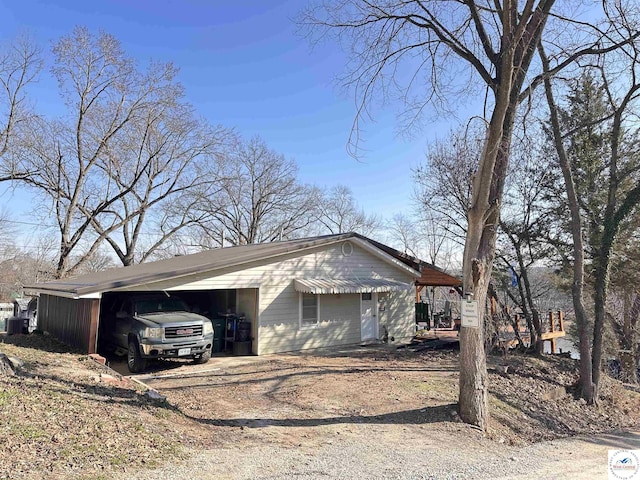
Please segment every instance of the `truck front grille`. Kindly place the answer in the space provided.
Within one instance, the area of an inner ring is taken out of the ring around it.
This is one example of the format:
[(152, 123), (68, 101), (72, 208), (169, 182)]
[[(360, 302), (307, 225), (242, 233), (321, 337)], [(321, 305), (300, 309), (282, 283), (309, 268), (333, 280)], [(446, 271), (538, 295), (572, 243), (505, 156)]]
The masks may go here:
[(185, 326), (165, 327), (165, 339), (172, 339), (188, 337), (201, 336), (203, 327), (200, 325), (183, 325)]

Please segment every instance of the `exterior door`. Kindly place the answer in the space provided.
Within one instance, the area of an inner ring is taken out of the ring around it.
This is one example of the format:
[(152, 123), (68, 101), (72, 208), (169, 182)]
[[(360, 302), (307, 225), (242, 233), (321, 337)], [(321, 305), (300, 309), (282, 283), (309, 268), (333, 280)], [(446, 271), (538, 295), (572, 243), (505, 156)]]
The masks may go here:
[(377, 293), (361, 293), (361, 341), (378, 339), (377, 303)]

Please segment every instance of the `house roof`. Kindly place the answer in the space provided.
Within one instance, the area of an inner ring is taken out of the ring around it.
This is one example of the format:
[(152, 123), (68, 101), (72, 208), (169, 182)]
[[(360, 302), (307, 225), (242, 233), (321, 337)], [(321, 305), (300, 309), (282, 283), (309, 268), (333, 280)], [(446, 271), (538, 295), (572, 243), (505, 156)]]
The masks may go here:
[(196, 273), (214, 271), (236, 267), (240, 269), (247, 265), (257, 261), (275, 260), (282, 256), (349, 240), (416, 278), (420, 277), (420, 270), (387, 251), (380, 248), (382, 244), (354, 233), (345, 233), (278, 242), (221, 248), (132, 266), (116, 268), (67, 279), (56, 280), (24, 287), (32, 292), (77, 298), (82, 297), (99, 297), (103, 292), (155, 282), (183, 277)]
[(461, 286), (463, 282), (460, 278), (449, 274), (435, 265), (426, 262), (410, 255), (406, 254), (374, 240), (355, 234), (357, 236), (366, 240), (373, 245), (391, 255), (411, 268), (421, 272), (421, 276), (416, 281), (416, 286), (433, 286), (454, 287)]

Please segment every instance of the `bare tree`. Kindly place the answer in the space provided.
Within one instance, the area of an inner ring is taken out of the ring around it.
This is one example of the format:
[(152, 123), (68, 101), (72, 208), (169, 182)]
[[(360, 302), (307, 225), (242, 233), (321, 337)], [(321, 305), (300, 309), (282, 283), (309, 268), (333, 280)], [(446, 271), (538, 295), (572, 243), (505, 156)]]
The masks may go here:
[(607, 315), (615, 337), (616, 342), (615, 355), (620, 358), (621, 378), (624, 382), (637, 384), (640, 358), (640, 325), (638, 321), (640, 317), (640, 296), (634, 286), (626, 285), (620, 288), (613, 289), (609, 298)]
[(393, 216), (391, 220), (391, 224), (388, 229), (388, 233), (390, 237), (391, 243), (397, 245), (402, 252), (417, 258), (422, 258), (420, 241), (421, 239), (417, 224), (404, 214), (398, 213)]
[[(174, 80), (175, 70), (171, 65), (152, 64), (146, 72), (141, 72), (123, 52), (118, 41), (110, 35), (104, 33), (94, 36), (86, 28), (78, 27), (69, 35), (61, 38), (53, 47), (55, 62), (52, 70), (58, 81), (61, 94), (69, 112), (59, 119), (34, 119), (20, 142), (19, 159), (33, 172), (24, 181), (50, 201), (60, 237), (60, 245), (56, 273), (57, 278), (69, 275), (96, 251), (106, 236), (121, 225), (115, 218), (110, 224), (102, 224), (101, 233), (92, 237), (87, 233), (93, 223), (131, 191), (138, 181), (148, 170), (153, 158), (134, 159), (135, 163), (125, 166), (132, 173), (125, 189), (113, 179), (111, 173), (125, 168), (123, 163), (109, 162), (108, 154), (116, 150), (115, 144), (127, 140), (124, 134), (128, 125), (146, 121), (150, 112), (168, 102), (172, 102), (182, 89)], [(75, 256), (76, 251), (81, 245), (84, 250), (83, 255)]]
[(380, 227), (380, 220), (374, 214), (368, 214), (358, 206), (351, 190), (347, 187), (343, 185), (338, 185), (326, 190), (319, 192), (319, 198), (314, 202), (316, 203), (314, 216), (316, 221), (317, 234), (333, 234), (351, 232), (357, 232), (365, 236), (370, 235)]
[[(537, 46), (544, 40), (549, 20), (565, 27), (570, 23), (574, 30), (572, 39), (559, 40), (559, 34), (549, 35), (549, 48), (554, 48), (556, 62), (547, 73), (554, 74), (584, 55), (601, 51), (603, 32), (586, 22), (572, 21), (571, 17), (552, 13), (555, 0), (528, 0), (522, 5), (518, 2), (408, 0), (401, 2), (386, 0), (340, 0), (309, 8), (301, 22), (322, 34), (333, 33), (349, 47), (352, 63), (345, 83), (354, 87), (359, 100), (359, 108), (354, 132), (372, 99), (396, 89), (407, 103), (412, 119), (429, 105), (454, 103), (451, 93), (462, 93), (471, 86), (481, 84), (491, 96), (487, 99), (488, 117), (482, 156), (474, 176), (463, 263), (464, 291), (484, 306), (495, 253), (496, 234), (514, 124), (518, 105), (543, 79), (542, 74), (531, 69)], [(486, 428), (488, 416), (486, 363), (482, 329), (462, 327), (460, 335), (461, 355), (459, 409), (463, 421)], [(407, 83), (402, 85), (398, 72), (408, 67), (414, 70)], [(469, 72), (474, 77), (464, 77), (463, 72)]]
[(415, 220), (403, 214), (397, 214), (393, 216), (390, 225), (387, 230), (390, 242), (405, 253), (424, 260), (441, 268), (450, 269), (453, 265), (456, 244), (451, 241), (448, 231), (440, 226), (440, 218), (435, 218), (430, 210), (420, 212)]
[(314, 204), (312, 190), (299, 183), (297, 176), (297, 166), (294, 161), (289, 159), (269, 148), (262, 139), (255, 137), (247, 141), (239, 139), (228, 150), (215, 168), (221, 180), (219, 192), (214, 195), (201, 195), (197, 209), (210, 216), (200, 223), (203, 237), (200, 242), (219, 246), (223, 244), (240, 245), (259, 243), (290, 238), (307, 226), (312, 221), (311, 210)]
[(550, 79), (545, 78), (545, 89), (551, 114), (551, 121), (554, 143), (556, 147), (560, 164), (564, 179), (571, 219), (571, 228), (573, 244), (573, 270), (572, 295), (579, 340), (580, 360), (580, 373), (582, 388), (582, 396), (590, 402), (595, 401), (595, 387), (593, 383), (591, 364), (591, 354), (587, 321), (587, 315), (584, 303), (584, 277), (585, 249), (582, 234), (582, 222), (575, 182), (571, 166), (562, 142), (562, 136), (559, 116)]
[(25, 244), (19, 247), (12, 238), (3, 238), (0, 244), (0, 301), (6, 301), (17, 295), (22, 296), (24, 293), (23, 286), (51, 279), (54, 269), (53, 254), (55, 247), (48, 238), (44, 237), (27, 242), (24, 237), (20, 237)]
[(421, 234), (425, 240), (426, 247), (425, 252), (425, 258), (432, 264), (448, 270), (461, 268), (460, 259), (460, 243), (458, 238), (453, 237), (447, 221), (436, 215), (431, 211), (421, 212), (419, 223)]
[(414, 196), (421, 210), (428, 211), (431, 219), (436, 221), (448, 234), (450, 238), (456, 240), (463, 246), (467, 230), (467, 212), (471, 203), (473, 173), (477, 170), (484, 137), (484, 128), (480, 129), (469, 127), (464, 127), (451, 132), (446, 140), (437, 140), (429, 147), (425, 164), (418, 167), (413, 174), (416, 185)]
[[(505, 189), (498, 240), (498, 256), (501, 260), (496, 266), (498, 271), (493, 279), (496, 289), (500, 286), (510, 297), (513, 305), (520, 307), (531, 332), (531, 343), (540, 351), (543, 343), (539, 339), (542, 332), (542, 326), (537, 301), (541, 293), (539, 284), (533, 285), (529, 276), (530, 268), (546, 257), (548, 249), (542, 237), (548, 227), (542, 208), (548, 172), (548, 161), (533, 148), (536, 143), (527, 137), (520, 139), (505, 180)], [(451, 237), (461, 243), (467, 231), (466, 214), (470, 204), (472, 187), (471, 180), (478, 165), (484, 133), (468, 126), (451, 133), (448, 141), (437, 140), (429, 149), (425, 165), (419, 167), (414, 174), (417, 186), (415, 197), (424, 213), (432, 216), (433, 223), (442, 225)], [(512, 286), (512, 273), (517, 276), (517, 282)], [(447, 243), (435, 243), (442, 248)], [(486, 342), (486, 346), (492, 346), (492, 342)]]
[(505, 192), (503, 210), (500, 222), (500, 233), (498, 241), (498, 254), (502, 262), (497, 266), (510, 281), (504, 285), (506, 293), (521, 310), (530, 332), (531, 345), (539, 353), (543, 352), (541, 311), (539, 305), (541, 298), (549, 294), (550, 286), (535, 282), (532, 273), (533, 269), (541, 266), (549, 259), (551, 250), (547, 242), (551, 222), (547, 214), (546, 194), (549, 183), (556, 178), (547, 158), (534, 146), (540, 138), (536, 137), (519, 144), (518, 152), (514, 152), (512, 166), (513, 173), (508, 176)]
[(30, 117), (30, 113), (25, 93), (28, 86), (36, 80), (41, 68), (41, 58), (38, 50), (31, 40), (26, 37), (22, 37), (7, 45), (0, 45), (0, 181), (13, 180), (19, 180), (28, 174), (28, 170), (24, 170), (22, 165), (15, 163), (16, 158), (8, 154), (11, 141), (15, 133), (16, 128), (20, 128)]
[(80, 274), (100, 272), (117, 266), (116, 262), (110, 252), (102, 251), (104, 249), (99, 249), (95, 251), (78, 267), (77, 272)]
[[(187, 227), (203, 220), (203, 214), (196, 208), (201, 198), (216, 194), (220, 178), (209, 166), (216, 164), (215, 156), (228, 133), (223, 127), (211, 128), (205, 120), (196, 116), (191, 106), (181, 102), (181, 94), (176, 90), (174, 97), (148, 109), (145, 117), (122, 128), (121, 142), (106, 147), (104, 157), (97, 163), (119, 191), (128, 192), (98, 217), (92, 217), (92, 226), (99, 236), (105, 238), (124, 266), (146, 260), (171, 237)], [(137, 168), (144, 166), (141, 176)], [(82, 211), (86, 215), (91, 215), (90, 211)], [(118, 225), (117, 230), (113, 230), (112, 225)], [(146, 241), (140, 239), (146, 235)]]
[(640, 283), (640, 267), (639, 263), (640, 255), (640, 214), (636, 211), (634, 217), (624, 229), (624, 233), (618, 236), (612, 257), (610, 287), (611, 293), (608, 297), (607, 308), (607, 318), (612, 328), (616, 343), (613, 355), (620, 360), (622, 379), (627, 382), (637, 383), (640, 379), (638, 368), (640, 364), (640, 292), (637, 287)]

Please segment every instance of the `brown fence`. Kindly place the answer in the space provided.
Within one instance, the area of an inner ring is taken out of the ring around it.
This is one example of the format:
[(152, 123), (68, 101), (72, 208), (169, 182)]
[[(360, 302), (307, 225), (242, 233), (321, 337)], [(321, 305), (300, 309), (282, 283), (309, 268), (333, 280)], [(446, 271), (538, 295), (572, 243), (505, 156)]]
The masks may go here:
[(38, 327), (54, 336), (64, 343), (85, 353), (95, 353), (99, 308), (99, 299), (73, 299), (49, 295), (40, 295), (38, 302)]

